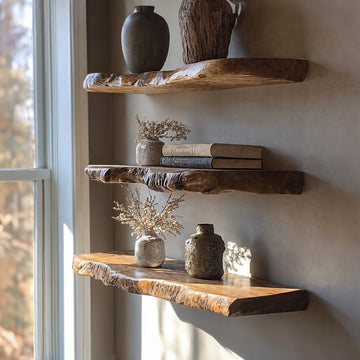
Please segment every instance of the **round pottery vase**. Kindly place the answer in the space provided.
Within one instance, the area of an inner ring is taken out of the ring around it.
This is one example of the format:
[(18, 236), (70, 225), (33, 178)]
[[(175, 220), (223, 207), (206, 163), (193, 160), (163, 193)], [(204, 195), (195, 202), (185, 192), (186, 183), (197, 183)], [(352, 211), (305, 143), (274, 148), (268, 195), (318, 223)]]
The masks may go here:
[(135, 241), (135, 260), (137, 264), (143, 267), (149, 267), (153, 268), (160, 267), (164, 263), (165, 259), (165, 244), (164, 240), (157, 236), (154, 231), (144, 231), (143, 235)]
[(157, 71), (161, 69), (165, 62), (168, 53), (170, 36), (168, 26), (165, 20), (159, 15), (154, 12), (154, 6), (136, 6), (134, 12), (126, 18), (122, 27), (121, 37), (122, 49), (126, 64), (132, 73), (139, 73), (151, 71)]
[(182, 44), (183, 52), (182, 58), (184, 63), (188, 64), (211, 59), (226, 58), (228, 54), (228, 50), (232, 31), (236, 20), (236, 15), (233, 11), (229, 3), (225, 0), (183, 0), (180, 7), (179, 14), (179, 21)]
[(164, 144), (161, 140), (152, 140), (144, 139), (140, 140), (136, 148), (136, 161), (138, 165), (143, 166), (160, 166), (160, 159), (162, 155), (162, 148)]
[(224, 273), (223, 266), (223, 254), (225, 250), (225, 245), (221, 237), (214, 233), (214, 228), (212, 224), (198, 224), (196, 228), (197, 232), (189, 237), (191, 238), (185, 241), (185, 269), (190, 276), (203, 279), (220, 279)]

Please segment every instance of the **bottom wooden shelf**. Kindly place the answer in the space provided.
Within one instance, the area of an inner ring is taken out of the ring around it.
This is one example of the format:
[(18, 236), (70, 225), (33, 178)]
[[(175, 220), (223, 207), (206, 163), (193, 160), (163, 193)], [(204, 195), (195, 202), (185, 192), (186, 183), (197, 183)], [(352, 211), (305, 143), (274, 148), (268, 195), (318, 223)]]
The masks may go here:
[(184, 262), (168, 258), (161, 268), (144, 268), (136, 265), (132, 251), (110, 253), (98, 253), (75, 255), (73, 261), (73, 271), (79, 275), (86, 275), (102, 281), (105, 285), (117, 287), (129, 292), (138, 294), (149, 295), (173, 301), (180, 304), (218, 313), (231, 317), (238, 316), (297, 311), (306, 310), (308, 305), (308, 295), (306, 290), (290, 288), (233, 274), (226, 273), (221, 280), (203, 280), (190, 277), (184, 270)]

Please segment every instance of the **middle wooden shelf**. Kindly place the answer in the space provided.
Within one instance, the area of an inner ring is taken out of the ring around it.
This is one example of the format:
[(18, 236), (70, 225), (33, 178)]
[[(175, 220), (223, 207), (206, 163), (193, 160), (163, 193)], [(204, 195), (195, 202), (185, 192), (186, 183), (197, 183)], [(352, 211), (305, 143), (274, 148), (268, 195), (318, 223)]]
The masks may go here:
[(174, 191), (178, 190), (206, 194), (217, 194), (230, 191), (240, 191), (258, 194), (302, 194), (304, 183), (304, 173), (297, 171), (276, 171), (254, 170), (225, 170), (185, 169), (158, 167), (146, 167), (127, 165), (90, 165), (85, 168), (85, 172), (91, 180), (99, 181), (105, 183), (137, 183), (144, 184), (152, 190), (163, 192), (164, 191)]

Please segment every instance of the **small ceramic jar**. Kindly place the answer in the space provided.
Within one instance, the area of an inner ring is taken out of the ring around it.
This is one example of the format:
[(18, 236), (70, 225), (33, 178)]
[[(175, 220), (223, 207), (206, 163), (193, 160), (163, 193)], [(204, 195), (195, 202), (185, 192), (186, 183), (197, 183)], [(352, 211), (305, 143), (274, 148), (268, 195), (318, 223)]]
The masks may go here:
[(162, 156), (162, 148), (164, 144), (161, 140), (153, 140), (143, 139), (139, 141), (139, 142), (136, 148), (136, 161), (138, 165), (143, 166), (160, 166), (160, 159)]
[(141, 237), (136, 240), (135, 245), (135, 260), (137, 264), (143, 267), (150, 267), (154, 268), (159, 267), (164, 263), (165, 259), (165, 243), (163, 239), (157, 236), (155, 232), (150, 230), (151, 231), (145, 231)]
[(224, 273), (223, 266), (223, 254), (225, 250), (225, 245), (221, 237), (214, 233), (214, 228), (212, 224), (198, 224), (196, 228), (197, 232), (191, 235), (189, 239), (185, 241), (185, 269), (189, 275), (196, 278), (209, 279), (220, 279)]

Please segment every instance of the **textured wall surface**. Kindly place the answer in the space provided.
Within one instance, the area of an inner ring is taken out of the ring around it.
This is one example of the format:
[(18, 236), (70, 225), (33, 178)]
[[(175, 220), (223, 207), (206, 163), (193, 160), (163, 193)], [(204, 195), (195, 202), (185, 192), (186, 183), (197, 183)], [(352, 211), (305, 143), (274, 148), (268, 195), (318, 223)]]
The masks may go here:
[[(114, 359), (114, 334), (115, 324), (113, 320), (114, 306), (114, 290), (103, 286), (100, 282), (91, 281), (91, 319), (92, 323), (91, 334), (91, 349), (92, 359)], [(96, 0), (87, 0), (87, 30), (88, 40), (87, 44), (88, 58), (88, 71), (107, 71), (110, 66), (110, 60), (108, 55), (111, 51), (110, 42), (110, 25), (108, 21), (110, 10), (110, 4), (106, 2), (100, 2)], [(89, 163), (97, 163), (112, 162), (112, 98), (97, 94), (89, 94)], [(104, 187), (99, 183), (91, 182), (90, 187), (90, 215), (91, 219), (90, 230), (91, 252), (113, 250), (113, 223), (111, 219), (112, 213), (110, 204), (113, 198), (112, 186)]]
[[(230, 51), (232, 57), (289, 57), (310, 59), (310, 76), (301, 84), (207, 92), (155, 95), (117, 95), (113, 97), (113, 159), (114, 163), (135, 164), (135, 132), (134, 115), (160, 121), (168, 117), (185, 123), (192, 129), (188, 142), (227, 142), (265, 145), (264, 163), (266, 168), (306, 171), (306, 189), (302, 196), (258, 195), (235, 193), (212, 196), (187, 194), (185, 203), (180, 212), (184, 228), (182, 235), (176, 238), (168, 237), (166, 244), (167, 256), (184, 258), (184, 240), (195, 231), (196, 223), (213, 223), (216, 231), (232, 247), (232, 268), (258, 278), (307, 289), (311, 293), (309, 310), (303, 312), (228, 319), (219, 315), (180, 306), (161, 300), (115, 291), (115, 346), (118, 359), (145, 360), (271, 359), (282, 360), (304, 359), (329, 360), (360, 358), (360, 237), (360, 152), (358, 148), (360, 133), (360, 86), (360, 23), (358, 19), (360, 5), (359, 1), (322, 0), (307, 2), (300, 0), (251, 0), (233, 35)], [(111, 5), (111, 71), (126, 71), (121, 53), (120, 32), (124, 17), (131, 12), (134, 5), (149, 4), (142, 1), (113, 1)], [(171, 40), (169, 54), (165, 67), (169, 69), (182, 65), (180, 39), (177, 15), (180, 1), (152, 0), (157, 12), (165, 18), (170, 26)], [(134, 248), (126, 226), (115, 224), (115, 248)], [(121, 200), (122, 192), (117, 186), (113, 197)]]

